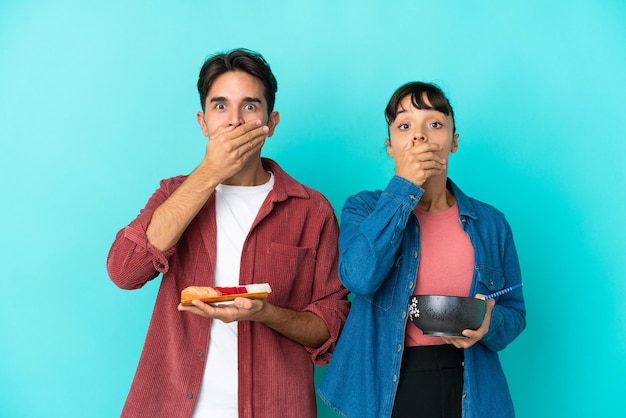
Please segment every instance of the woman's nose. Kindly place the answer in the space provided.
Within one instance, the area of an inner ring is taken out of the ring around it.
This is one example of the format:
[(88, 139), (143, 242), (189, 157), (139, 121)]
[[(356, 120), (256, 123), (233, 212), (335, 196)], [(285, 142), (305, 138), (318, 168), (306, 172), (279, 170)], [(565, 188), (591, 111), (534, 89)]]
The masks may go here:
[(425, 142), (427, 141), (427, 137), (424, 134), (420, 133), (415, 133), (414, 136), (413, 141), (416, 142)]

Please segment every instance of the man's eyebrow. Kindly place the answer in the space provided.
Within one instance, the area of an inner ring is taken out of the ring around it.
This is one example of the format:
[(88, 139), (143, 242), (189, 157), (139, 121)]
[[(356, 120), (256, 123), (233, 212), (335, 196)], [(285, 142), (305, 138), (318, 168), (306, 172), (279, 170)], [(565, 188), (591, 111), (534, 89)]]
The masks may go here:
[(242, 100), (245, 102), (248, 102), (261, 103), (261, 99), (256, 97), (246, 97)]
[[(254, 97), (244, 97), (242, 101), (244, 102), (248, 102), (261, 103), (261, 99)], [(210, 98), (210, 103), (217, 102), (224, 102), (228, 101), (225, 97), (219, 96), (214, 97)]]

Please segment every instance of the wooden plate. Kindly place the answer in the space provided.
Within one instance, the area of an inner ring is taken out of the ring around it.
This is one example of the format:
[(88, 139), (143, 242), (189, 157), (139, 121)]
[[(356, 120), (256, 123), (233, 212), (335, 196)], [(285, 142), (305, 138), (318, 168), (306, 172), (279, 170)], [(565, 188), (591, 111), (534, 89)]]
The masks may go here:
[[(268, 297), (268, 292), (258, 292), (256, 293), (232, 294), (198, 299), (205, 303), (214, 303), (232, 301), (238, 297), (242, 297), (252, 299), (264, 299)], [(192, 305), (192, 299), (181, 299), (181, 305)]]

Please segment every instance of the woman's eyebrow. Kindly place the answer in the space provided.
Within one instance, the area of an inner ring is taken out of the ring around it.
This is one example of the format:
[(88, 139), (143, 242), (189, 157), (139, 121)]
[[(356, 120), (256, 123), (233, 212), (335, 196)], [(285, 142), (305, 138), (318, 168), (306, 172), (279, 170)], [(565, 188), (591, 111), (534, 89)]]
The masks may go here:
[(403, 108), (404, 107), (400, 107), (396, 112), (396, 116), (407, 112), (407, 109)]

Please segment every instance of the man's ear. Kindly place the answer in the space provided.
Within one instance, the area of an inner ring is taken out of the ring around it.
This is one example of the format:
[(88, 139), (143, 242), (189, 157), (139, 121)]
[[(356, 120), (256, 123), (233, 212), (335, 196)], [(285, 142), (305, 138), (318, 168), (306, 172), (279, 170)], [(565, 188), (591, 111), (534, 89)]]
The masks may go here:
[(267, 125), (269, 129), (268, 135), (266, 136), (270, 137), (274, 134), (274, 130), (279, 123), (280, 121), (280, 116), (278, 112), (271, 112), (268, 119)]
[(451, 153), (455, 153), (457, 151), (458, 147), (458, 139), (460, 135), (460, 134), (456, 133), (458, 134), (454, 134), (451, 144), (451, 150), (450, 148)]
[(203, 112), (197, 112), (197, 121), (200, 126), (201, 127), (203, 136), (208, 137), (209, 137), (208, 127), (206, 125)]

